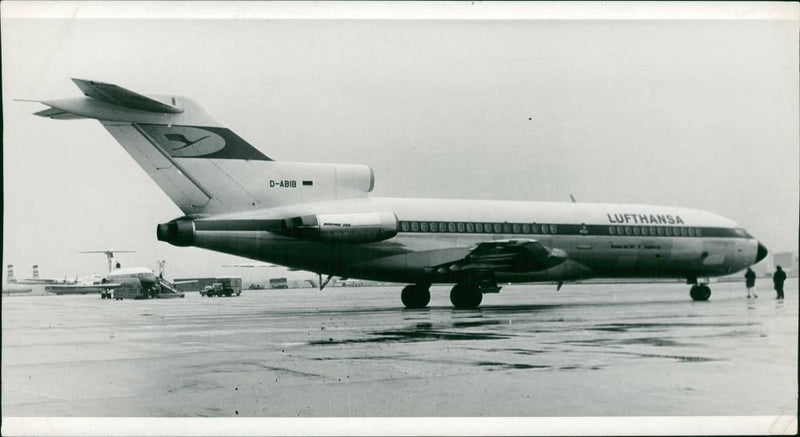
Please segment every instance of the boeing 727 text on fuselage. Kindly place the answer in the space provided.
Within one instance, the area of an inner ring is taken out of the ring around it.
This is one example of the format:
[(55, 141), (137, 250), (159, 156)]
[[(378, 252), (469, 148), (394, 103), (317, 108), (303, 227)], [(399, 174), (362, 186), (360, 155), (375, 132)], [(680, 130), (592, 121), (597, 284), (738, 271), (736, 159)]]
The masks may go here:
[(371, 197), (376, 177), (370, 167), (359, 165), (306, 163), (274, 161), (213, 118), (193, 99), (175, 95), (142, 95), (112, 84), (73, 78), (84, 97), (41, 101), (50, 108), (36, 114), (56, 119), (91, 118), (99, 121), (185, 214), (157, 227), (157, 239), (179, 246), (193, 246), (328, 275), (410, 284), (400, 294), (405, 307), (420, 308), (429, 304), (431, 283), (455, 284), (449, 296), (455, 308), (478, 308), (484, 293), (497, 292), (501, 282), (570, 281), (596, 277), (615, 278), (680, 278), (692, 284), (690, 295), (694, 300), (708, 300), (710, 293), (706, 278), (734, 273), (760, 261), (768, 254), (766, 248), (732, 220), (701, 210), (652, 205), (571, 203)]

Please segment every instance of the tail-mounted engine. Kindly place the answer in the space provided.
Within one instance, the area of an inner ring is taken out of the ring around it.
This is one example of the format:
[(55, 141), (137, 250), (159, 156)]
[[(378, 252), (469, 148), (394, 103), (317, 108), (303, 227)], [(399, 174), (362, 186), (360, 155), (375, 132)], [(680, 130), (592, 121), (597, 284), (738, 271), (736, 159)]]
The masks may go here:
[(297, 238), (330, 242), (351, 243), (366, 243), (382, 241), (394, 237), (398, 231), (398, 220), (394, 213), (388, 212), (369, 212), (367, 213), (332, 214), (322, 214), (297, 217), (286, 220), (286, 228), (284, 234)]

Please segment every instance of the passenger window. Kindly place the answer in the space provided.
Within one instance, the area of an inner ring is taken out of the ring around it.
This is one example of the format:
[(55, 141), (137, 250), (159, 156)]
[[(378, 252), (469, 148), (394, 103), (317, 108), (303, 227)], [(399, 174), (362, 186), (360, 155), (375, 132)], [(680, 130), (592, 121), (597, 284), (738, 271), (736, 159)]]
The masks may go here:
[(617, 226), (617, 234), (620, 235), (624, 235), (625, 233), (624, 227), (622, 226)]
[(609, 235), (615, 235), (615, 227), (613, 226), (609, 226)]
[(446, 223), (442, 222), (441, 221), (438, 225), (438, 228), (440, 232), (446, 232), (448, 227)]
[(681, 235), (685, 237), (686, 235), (687, 237), (687, 229), (685, 227), (681, 227), (680, 230)]
[(521, 233), (521, 228), (519, 224), (513, 224), (513, 231), (516, 235), (517, 234)]
[(522, 232), (526, 234), (529, 234), (531, 230), (530, 225), (526, 223), (522, 225)]
[(632, 228), (633, 234), (633, 235), (638, 236), (639, 234), (639, 228), (635, 226)]
[(540, 229), (541, 233), (546, 234), (548, 230), (547, 225), (542, 224)]
[(497, 223), (495, 224), (494, 225), (494, 232), (496, 233), (500, 233), (502, 232), (502, 228), (501, 224)]
[(650, 236), (654, 236), (656, 235), (656, 231), (655, 227), (649, 227), (649, 234)]
[(632, 230), (630, 226), (625, 226), (625, 234), (629, 236), (632, 235)]
[(422, 232), (427, 232), (428, 230), (428, 223), (426, 222), (422, 222), (420, 227)]
[(690, 237), (694, 237), (695, 235), (694, 228), (688, 228), (688, 234)]
[(696, 228), (696, 234), (698, 237), (702, 236), (702, 233), (701, 228)]
[(401, 228), (403, 232), (408, 232), (410, 227), (408, 222), (404, 222), (406, 221), (402, 222), (401, 223)]
[(471, 233), (475, 231), (475, 226), (472, 222), (466, 224), (467, 233), (468, 232), (470, 232)]
[(663, 227), (659, 227), (658, 226), (657, 231), (658, 236), (663, 236), (664, 234), (664, 229)]
[(411, 224), (411, 228), (413, 232), (415, 232), (419, 231), (419, 226), (418, 222), (412, 222)]
[(456, 231), (456, 226), (455, 224), (451, 222), (452, 223), (448, 223), (448, 231), (452, 233)]
[(557, 233), (557, 229), (556, 225), (550, 225), (550, 233), (555, 234)]
[(463, 223), (459, 223), (457, 224), (458, 232), (463, 233), (465, 230), (465, 224)]
[(669, 227), (665, 227), (665, 236), (670, 236), (672, 235), (671, 228)]
[(484, 229), (486, 233), (491, 233), (492, 231), (492, 224), (488, 223), (487, 222), (484, 226)]
[(483, 228), (483, 224), (482, 223), (478, 223), (474, 226), (476, 226), (476, 230), (478, 233), (482, 233), (484, 232)]

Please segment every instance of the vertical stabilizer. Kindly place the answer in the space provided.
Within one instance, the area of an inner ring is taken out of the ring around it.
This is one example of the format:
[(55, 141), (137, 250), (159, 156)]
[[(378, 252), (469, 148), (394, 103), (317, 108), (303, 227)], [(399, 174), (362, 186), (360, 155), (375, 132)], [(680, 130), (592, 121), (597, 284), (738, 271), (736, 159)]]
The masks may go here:
[(215, 119), (191, 98), (177, 95), (143, 95), (109, 83), (77, 79), (72, 79), (83, 93), (84, 97), (40, 101), (51, 108), (37, 112), (39, 116), (61, 120), (86, 118), (98, 120), (140, 166), (187, 216), (200, 217), (216, 214), (235, 213), (286, 205), (366, 196), (372, 190), (374, 178), (370, 167), (353, 165), (275, 162)]

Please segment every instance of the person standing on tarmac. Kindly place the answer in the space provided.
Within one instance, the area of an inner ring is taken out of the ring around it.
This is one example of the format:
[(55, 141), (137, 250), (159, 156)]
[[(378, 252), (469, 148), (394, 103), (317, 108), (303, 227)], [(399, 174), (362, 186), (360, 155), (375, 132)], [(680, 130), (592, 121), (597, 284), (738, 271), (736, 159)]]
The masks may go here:
[(777, 293), (777, 299), (782, 300), (784, 299), (784, 293), (783, 289), (784, 283), (786, 279), (786, 273), (782, 270), (781, 266), (777, 266), (776, 271), (773, 275), (773, 279), (774, 287)]
[(757, 298), (756, 290), (755, 289), (756, 275), (754, 271), (748, 267), (745, 275), (747, 292), (747, 299), (751, 298), (751, 292), (753, 298)]

